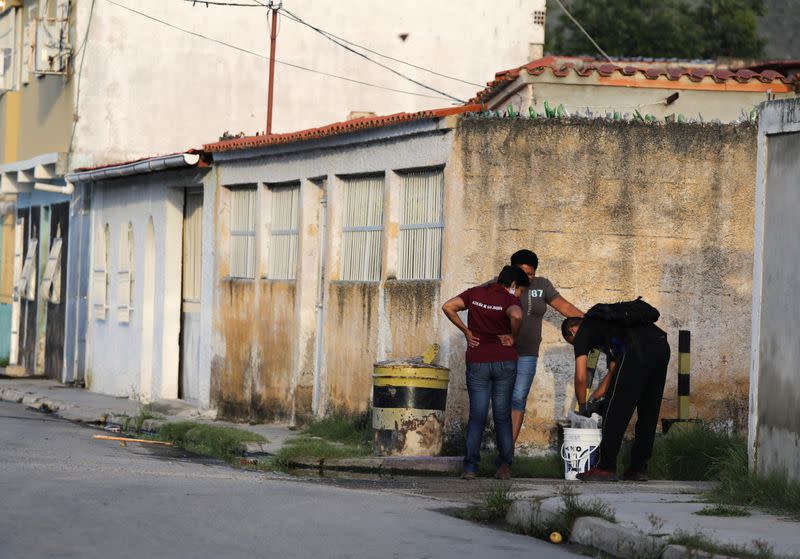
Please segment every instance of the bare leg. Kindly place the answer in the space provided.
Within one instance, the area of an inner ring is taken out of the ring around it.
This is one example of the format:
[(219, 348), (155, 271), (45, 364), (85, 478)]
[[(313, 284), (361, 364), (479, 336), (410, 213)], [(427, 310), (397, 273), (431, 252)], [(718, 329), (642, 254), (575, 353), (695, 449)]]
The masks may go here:
[(515, 445), (521, 429), (524, 418), (524, 411), (512, 410), (511, 415), (513, 439)]

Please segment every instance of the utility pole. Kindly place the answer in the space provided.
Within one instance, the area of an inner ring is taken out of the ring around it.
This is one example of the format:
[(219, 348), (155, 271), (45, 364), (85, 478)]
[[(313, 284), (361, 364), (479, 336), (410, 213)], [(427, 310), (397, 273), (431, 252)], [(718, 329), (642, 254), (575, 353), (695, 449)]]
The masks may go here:
[(270, 0), (268, 7), (272, 10), (271, 32), (270, 39), (269, 72), (268, 91), (267, 112), (266, 135), (271, 135), (272, 131), (272, 114), (273, 102), (274, 80), (275, 55), (277, 32), (277, 22), (278, 12), (282, 5), (282, 2), (274, 2)]

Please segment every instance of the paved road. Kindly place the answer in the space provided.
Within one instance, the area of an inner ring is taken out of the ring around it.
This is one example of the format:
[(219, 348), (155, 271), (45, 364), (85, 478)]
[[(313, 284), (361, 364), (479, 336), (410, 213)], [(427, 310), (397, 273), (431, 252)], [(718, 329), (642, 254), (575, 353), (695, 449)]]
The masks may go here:
[(462, 521), (435, 511), (442, 503), (420, 498), (378, 491), (350, 489), (242, 471), (212, 462), (199, 462), (177, 451), (160, 451), (137, 445), (121, 446), (91, 439), (97, 431), (27, 410), (19, 405), (0, 402), (0, 557), (123, 558), (161, 557), (398, 558), (530, 557), (545, 558), (577, 557), (565, 548)]

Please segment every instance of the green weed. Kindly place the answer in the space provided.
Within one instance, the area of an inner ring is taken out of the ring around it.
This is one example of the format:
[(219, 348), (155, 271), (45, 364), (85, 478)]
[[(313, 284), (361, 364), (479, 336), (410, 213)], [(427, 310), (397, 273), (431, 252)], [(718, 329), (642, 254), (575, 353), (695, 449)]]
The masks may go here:
[(267, 442), (264, 437), (256, 433), (236, 428), (190, 422), (176, 422), (163, 425), (158, 434), (158, 438), (172, 443), (190, 452), (220, 459), (232, 463), (239, 455), (241, 442)]
[(669, 543), (684, 546), (692, 550), (697, 550), (715, 554), (736, 557), (743, 559), (770, 559), (774, 556), (772, 548), (767, 543), (760, 540), (753, 540), (753, 548), (731, 544), (722, 544), (710, 539), (700, 532), (691, 533), (679, 531), (668, 539)]
[[(165, 419), (164, 415), (153, 411), (149, 403), (139, 409), (137, 415), (132, 418), (133, 423), (133, 427), (136, 433), (141, 433), (144, 421), (148, 419), (159, 419), (157, 420)], [(127, 426), (130, 427), (130, 421)]]
[(746, 509), (736, 506), (720, 504), (708, 506), (693, 514), (704, 516), (733, 517), (743, 517), (750, 516), (750, 514)]
[(353, 415), (337, 414), (327, 418), (314, 421), (305, 428), (304, 434), (309, 436), (316, 437), (332, 441), (355, 444), (371, 444), (372, 436), (371, 414), (367, 412), (363, 414)]
[(493, 524), (503, 522), (513, 501), (510, 496), (510, 485), (499, 483), (489, 489), (483, 496), (483, 500), (480, 504), (472, 505), (457, 512), (456, 516), (466, 520)]
[(757, 507), (771, 513), (785, 515), (795, 520), (800, 520), (800, 482), (789, 480), (786, 474), (773, 473), (765, 476), (758, 475), (749, 471), (746, 448), (735, 448), (729, 450), (727, 454), (719, 458), (712, 469), (713, 476), (718, 482), (708, 495), (711, 500), (722, 504)]

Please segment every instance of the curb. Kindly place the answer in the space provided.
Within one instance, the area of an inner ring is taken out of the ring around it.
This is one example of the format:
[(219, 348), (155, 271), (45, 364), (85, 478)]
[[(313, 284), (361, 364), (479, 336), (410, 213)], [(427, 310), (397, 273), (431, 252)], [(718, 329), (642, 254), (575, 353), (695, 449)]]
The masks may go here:
[(386, 457), (375, 457), (308, 460), (300, 459), (291, 461), (288, 466), (292, 468), (314, 469), (360, 473), (393, 474), (404, 474), (443, 475), (460, 474), (464, 457), (422, 457), (388, 456)]
[(570, 538), (570, 542), (600, 550), (611, 555), (625, 559), (634, 559), (644, 557), (655, 557), (659, 556), (664, 543), (660, 537), (648, 535), (634, 528), (626, 527), (595, 517), (581, 517), (575, 520)]

